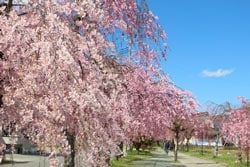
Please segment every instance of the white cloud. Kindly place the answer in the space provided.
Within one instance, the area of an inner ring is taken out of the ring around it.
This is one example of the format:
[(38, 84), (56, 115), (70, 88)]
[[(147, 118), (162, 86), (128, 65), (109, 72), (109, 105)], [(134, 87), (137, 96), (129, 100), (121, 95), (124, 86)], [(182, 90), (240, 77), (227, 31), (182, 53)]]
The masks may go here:
[(207, 77), (220, 77), (224, 76), (229, 75), (232, 73), (233, 73), (234, 70), (229, 70), (219, 69), (215, 71), (204, 70), (201, 72), (202, 76)]

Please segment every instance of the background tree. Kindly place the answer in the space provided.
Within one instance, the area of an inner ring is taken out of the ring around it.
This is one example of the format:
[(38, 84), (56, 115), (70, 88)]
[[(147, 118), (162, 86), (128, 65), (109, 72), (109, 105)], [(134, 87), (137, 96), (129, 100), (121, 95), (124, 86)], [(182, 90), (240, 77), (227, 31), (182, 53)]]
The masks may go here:
[(201, 153), (203, 156), (204, 146), (204, 140), (212, 137), (210, 136), (213, 136), (212, 131), (212, 126), (213, 126), (212, 122), (209, 118), (209, 113), (207, 112), (201, 112), (196, 114), (198, 115), (196, 116), (197, 120), (197, 125), (195, 133), (195, 138), (196, 138), (201, 141)]
[(171, 114), (168, 116), (167, 125), (166, 127), (173, 132), (174, 136), (173, 135), (175, 145), (174, 152), (174, 160), (177, 161), (178, 157), (178, 145), (180, 140), (181, 133), (183, 133), (190, 122), (192, 114), (196, 113), (195, 112), (196, 104), (193, 97), (190, 93), (191, 92), (184, 91), (180, 89), (174, 89), (174, 91), (170, 92), (167, 93), (167, 96), (171, 97), (172, 100), (168, 101), (168, 102), (165, 107), (170, 110)]
[[(5, 146), (2, 141), (2, 129), (3, 131), (2, 127), (3, 129), (2, 124), (3, 124), (2, 121), (4, 120), (0, 119), (0, 160), (1, 158), (0, 162), (0, 164), (2, 160), (5, 159), (5, 153), (4, 155)], [(3, 77), (1, 72), (0, 74), (0, 108), (2, 108), (3, 103), (2, 99), (3, 95)], [(2, 64), (1, 62), (4, 61), (4, 56), (2, 52), (0, 52), (0, 61), (1, 59), (0, 64), (0, 71), (2, 71)]]
[(182, 142), (185, 142), (186, 151), (188, 152), (189, 150), (189, 143), (191, 138), (195, 136), (195, 131), (196, 133), (198, 126), (199, 128), (199, 123), (200, 123), (197, 117), (197, 115), (195, 112), (193, 115), (192, 113), (190, 117), (188, 117), (187, 124), (186, 122), (185, 127), (183, 133), (183, 139), (184, 141)]
[[(166, 92), (167, 92), (174, 88), (167, 77), (161, 76), (155, 76), (152, 72), (149, 72), (149, 70), (145, 71), (141, 68), (135, 68), (134, 71), (133, 77), (127, 77), (131, 79), (127, 81), (127, 85), (128, 85), (130, 113), (133, 119), (129, 126), (127, 130), (128, 130), (126, 134), (130, 137), (136, 147), (138, 152), (140, 147), (144, 141), (153, 140), (158, 140), (162, 139), (164, 131), (163, 127), (165, 127), (167, 122), (167, 118), (170, 114), (170, 110), (165, 109), (165, 105), (170, 99), (170, 97), (166, 96)], [(160, 79), (158, 81), (154, 81), (156, 77)], [(150, 70), (150, 71), (154, 71), (155, 70)], [(128, 74), (131, 75), (131, 73)]]
[(238, 156), (238, 160), (241, 162), (242, 161), (241, 152), (243, 150), (245, 151), (247, 159), (247, 166), (249, 166), (249, 160), (250, 136), (250, 130), (249, 132), (250, 126), (250, 106), (248, 102), (242, 97), (238, 98), (240, 99), (242, 103), (242, 107), (237, 109), (234, 109), (231, 113), (228, 120), (223, 123), (222, 133), (226, 139), (235, 143), (237, 143), (239, 150)]
[(223, 103), (225, 104), (221, 104), (219, 105), (212, 102), (208, 103), (207, 103), (205, 107), (206, 112), (208, 112), (209, 119), (211, 122), (211, 128), (212, 134), (211, 134), (213, 139), (215, 139), (215, 143), (214, 152), (213, 156), (214, 158), (218, 156), (219, 140), (223, 139), (222, 138), (221, 133), (221, 131), (223, 120), (225, 121), (226, 120), (228, 115), (232, 109), (231, 104), (228, 102)]

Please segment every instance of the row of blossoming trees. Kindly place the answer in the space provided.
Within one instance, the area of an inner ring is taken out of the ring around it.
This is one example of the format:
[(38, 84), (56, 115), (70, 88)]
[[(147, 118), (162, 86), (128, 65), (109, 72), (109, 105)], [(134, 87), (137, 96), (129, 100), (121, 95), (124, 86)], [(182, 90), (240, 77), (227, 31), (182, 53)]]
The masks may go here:
[[(215, 158), (220, 155), (218, 154), (219, 148), (218, 150), (219, 139), (222, 142), (223, 146), (228, 145), (233, 145), (238, 148), (237, 159), (239, 159), (235, 162), (242, 162), (242, 154), (245, 153), (246, 157), (247, 166), (249, 166), (250, 136), (250, 104), (243, 96), (238, 98), (242, 104), (240, 107), (234, 108), (231, 107), (230, 103), (226, 103), (219, 105), (212, 103), (205, 107), (206, 112), (200, 113), (196, 113), (196, 118), (191, 120), (194, 122), (193, 126), (186, 126), (188, 127), (184, 132), (184, 138), (188, 140), (189, 138), (194, 137), (202, 141), (202, 143), (204, 139), (213, 139), (215, 142), (214, 153), (213, 157)], [(203, 155), (203, 144), (201, 152)], [(188, 125), (192, 125), (190, 121)]]
[[(13, 7), (13, 0), (1, 4), (0, 12), (1, 38), (0, 42), (1, 60), (1, 79), (3, 87), (3, 104), (0, 114), (0, 123), (3, 128), (12, 127), (11, 135), (27, 136), (41, 151), (51, 152), (50, 165), (55, 166), (59, 165), (55, 155), (61, 152), (65, 157), (65, 166), (75, 166), (75, 158), (82, 159), (83, 163), (87, 163), (93, 166), (109, 166), (107, 162), (111, 155), (120, 151), (118, 145), (121, 143), (138, 142), (143, 139), (162, 139), (168, 135), (166, 128), (176, 124), (172, 121), (184, 120), (194, 111), (195, 103), (191, 94), (176, 87), (160, 69), (159, 60), (165, 57), (166, 47), (163, 43), (166, 37), (164, 33), (158, 24), (157, 20), (146, 7), (144, 1), (126, 0), (115, 1), (111, 0), (59, 1), (49, 1), (31, 0), (25, 3), (20, 3), (18, 7)], [(119, 56), (120, 46), (129, 46), (129, 54)]]

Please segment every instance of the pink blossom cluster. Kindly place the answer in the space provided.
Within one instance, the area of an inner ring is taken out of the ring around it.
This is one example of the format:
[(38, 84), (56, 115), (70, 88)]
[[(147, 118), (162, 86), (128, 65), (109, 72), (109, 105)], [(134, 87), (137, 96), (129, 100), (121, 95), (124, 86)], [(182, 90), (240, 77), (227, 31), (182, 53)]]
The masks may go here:
[(249, 103), (247, 103), (245, 99), (241, 97), (240, 99), (242, 102), (242, 107), (234, 110), (230, 113), (228, 120), (224, 121), (223, 125), (222, 132), (225, 138), (228, 142), (233, 142), (237, 145), (241, 146), (245, 151), (249, 151), (250, 145), (250, 107)]
[[(1, 30), (0, 51), (5, 55), (0, 65), (4, 88), (3, 95), (3, 106), (0, 110), (0, 123), (5, 127), (12, 123), (16, 125), (12, 134), (25, 135), (41, 150), (51, 153), (50, 160), (51, 166), (59, 166), (55, 153), (62, 153), (66, 158), (74, 151), (77, 156), (82, 158), (85, 163), (94, 166), (108, 166), (107, 161), (111, 155), (120, 150), (117, 144), (142, 137), (160, 139), (165, 138), (168, 134), (167, 127), (171, 128), (174, 122), (187, 122), (196, 105), (193, 96), (188, 92), (180, 89), (171, 82), (167, 75), (163, 74), (159, 66), (160, 55), (165, 56), (165, 45), (162, 46), (160, 41), (165, 39), (165, 34), (158, 24), (156, 19), (150, 11), (138, 12), (136, 0), (90, 0), (69, 2), (65, 0), (53, 1), (30, 0), (27, 4), (23, 4), (19, 9), (4, 10), (4, 5), (1, 9), (0, 20)], [(130, 45), (131, 51), (125, 62), (119, 62), (118, 46), (122, 40), (127, 41), (126, 45)], [(113, 35), (121, 38), (115, 41), (109, 37)], [(157, 45), (160, 50), (155, 50)], [(110, 55), (115, 54), (115, 59)]]

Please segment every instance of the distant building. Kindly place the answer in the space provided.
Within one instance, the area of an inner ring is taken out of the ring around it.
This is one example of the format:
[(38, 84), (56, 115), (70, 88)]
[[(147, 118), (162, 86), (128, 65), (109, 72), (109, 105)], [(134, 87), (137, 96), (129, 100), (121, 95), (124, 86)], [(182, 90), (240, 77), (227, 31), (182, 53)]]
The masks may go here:
[(195, 137), (192, 137), (190, 140), (190, 144), (194, 145), (215, 146), (216, 146), (217, 136), (218, 136), (218, 146), (223, 146), (223, 140), (221, 136), (219, 136), (219, 132), (221, 127), (222, 119), (222, 115), (211, 115), (207, 112), (201, 112), (197, 114), (198, 118), (204, 122), (211, 126), (206, 130), (206, 134), (204, 134), (204, 138), (203, 139)]
[(37, 150), (35, 146), (31, 144), (31, 143), (27, 138), (23, 138), (16, 136), (12, 137), (6, 136), (1, 138), (3, 139), (3, 141), (6, 146), (6, 148), (5, 152), (8, 153), (11, 151), (11, 145), (14, 144), (14, 149), (15, 147), (14, 153), (21, 154), (36, 154), (37, 152)]
[[(192, 139), (191, 137), (190, 144), (199, 146), (203, 145), (204, 146), (215, 146), (216, 144), (216, 137), (209, 139), (205, 138), (207, 139), (200, 140), (202, 139), (198, 139), (194, 137)], [(218, 143), (218, 147), (219, 145), (220, 147), (223, 146), (222, 141), (222, 139), (220, 138)]]

